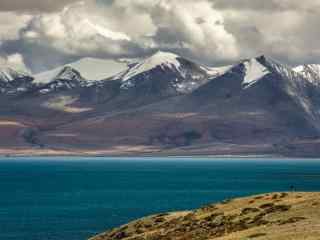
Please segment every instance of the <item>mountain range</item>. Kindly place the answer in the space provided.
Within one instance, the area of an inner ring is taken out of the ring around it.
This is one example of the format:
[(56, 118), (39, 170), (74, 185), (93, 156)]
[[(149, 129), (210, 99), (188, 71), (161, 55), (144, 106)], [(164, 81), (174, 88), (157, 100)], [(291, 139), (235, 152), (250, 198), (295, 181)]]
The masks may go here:
[(115, 61), (87, 58), (46, 72), (33, 75), (0, 65), (0, 154), (47, 155), (149, 155), (277, 155), (315, 157), (320, 156), (320, 65), (307, 65), (291, 67), (265, 56), (242, 60), (234, 65), (219, 67), (208, 67), (169, 52), (158, 52), (151, 56), (131, 62), (124, 60)]

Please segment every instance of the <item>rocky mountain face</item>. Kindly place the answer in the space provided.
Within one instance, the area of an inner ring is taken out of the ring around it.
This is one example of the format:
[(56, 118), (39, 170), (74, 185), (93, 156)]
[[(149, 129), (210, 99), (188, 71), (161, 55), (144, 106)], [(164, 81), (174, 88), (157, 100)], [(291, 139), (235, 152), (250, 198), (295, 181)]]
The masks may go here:
[[(0, 71), (0, 99), (0, 152), (10, 152), (11, 148), (22, 152), (31, 151), (46, 154), (50, 151), (59, 154), (92, 154), (99, 155), (147, 154), (180, 155), (197, 154), (212, 155), (273, 154), (311, 156), (319, 156), (318, 146), (320, 131), (320, 117), (319, 113), (320, 95), (320, 69), (318, 65), (309, 65), (292, 68), (265, 56), (244, 60), (232, 66), (212, 68), (195, 63), (172, 53), (160, 52), (122, 68), (121, 72), (103, 79), (86, 79), (81, 72), (70, 65), (33, 76), (22, 74), (13, 70)], [(13, 135), (9, 142), (4, 137)]]
[(122, 82), (121, 89), (131, 91), (135, 91), (139, 95), (143, 94), (158, 95), (162, 95), (163, 97), (167, 97), (182, 94), (186, 94), (191, 92), (208, 81), (209, 76), (218, 76), (223, 70), (221, 69), (212, 69), (203, 67), (172, 53), (159, 52), (149, 58), (130, 66), (129, 69), (114, 77)]
[(63, 91), (70, 90), (81, 87), (84, 87), (88, 85), (86, 81), (77, 70), (67, 66), (62, 69), (56, 76), (47, 83), (43, 84), (39, 83), (37, 89), (38, 89), (40, 93), (44, 94), (48, 93), (53, 92)]
[(0, 66), (0, 94), (5, 95), (14, 95), (27, 91), (30, 86), (31, 86), (31, 82), (33, 81), (33, 77), (29, 76), (27, 73), (22, 73), (24, 72), (17, 71), (11, 68), (1, 68)]
[(317, 86), (320, 84), (320, 65), (318, 64), (311, 64), (309, 65), (305, 65), (299, 66), (293, 69), (296, 72), (303, 75), (307, 80)]

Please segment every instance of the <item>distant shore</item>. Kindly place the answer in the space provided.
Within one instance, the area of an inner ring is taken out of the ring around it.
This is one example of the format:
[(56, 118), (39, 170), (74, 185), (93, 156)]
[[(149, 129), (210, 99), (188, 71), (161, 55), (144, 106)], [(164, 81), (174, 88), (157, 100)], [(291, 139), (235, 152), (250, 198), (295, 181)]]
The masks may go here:
[(266, 159), (271, 160), (284, 159), (297, 160), (304, 159), (315, 160), (319, 159), (320, 161), (320, 157), (307, 157), (303, 156), (299, 157), (294, 157), (278, 155), (206, 155), (208, 154), (203, 155), (199, 154), (191, 155), (177, 155), (155, 154), (119, 154), (109, 155), (83, 154), (79, 154), (73, 153), (75, 154), (9, 154), (3, 155), (5, 154), (0, 154), (0, 158), (7, 158), (5, 159), (14, 158), (42, 158), (40, 157), (47, 158), (64, 158), (62, 157), (69, 158), (145, 158), (143, 159), (150, 158), (159, 158), (166, 159), (164, 158), (190, 159), (194, 158), (207, 159), (217, 160), (222, 159), (239, 159), (248, 160), (253, 159), (251, 160), (261, 159), (265, 160)]

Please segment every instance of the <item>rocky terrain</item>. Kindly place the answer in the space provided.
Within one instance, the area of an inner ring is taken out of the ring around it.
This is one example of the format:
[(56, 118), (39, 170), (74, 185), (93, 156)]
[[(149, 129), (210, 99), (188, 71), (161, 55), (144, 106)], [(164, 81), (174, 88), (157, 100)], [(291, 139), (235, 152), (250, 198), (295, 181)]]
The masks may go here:
[(217, 204), (208, 205), (196, 210), (181, 212), (165, 213), (143, 218), (101, 234), (97, 236), (90, 238), (90, 240), (189, 240), (245, 240), (254, 239), (265, 240), (269, 239), (276, 240), (318, 240), (320, 235), (320, 193), (303, 193), (295, 192), (293, 193), (279, 193), (265, 194), (251, 197), (228, 200)]
[[(195, 155), (260, 155), (318, 157), (320, 153), (320, 73), (318, 65), (308, 65), (292, 68), (265, 56), (244, 60), (230, 66), (218, 67), (207, 67), (169, 52), (159, 52), (149, 57), (133, 62), (121, 62), (113, 63), (88, 59), (33, 76), (10, 68), (0, 67), (0, 155)], [(101, 76), (102, 73), (107, 77), (102, 79), (88, 79), (88, 76)], [(119, 68), (120, 72), (116, 73), (114, 68)]]

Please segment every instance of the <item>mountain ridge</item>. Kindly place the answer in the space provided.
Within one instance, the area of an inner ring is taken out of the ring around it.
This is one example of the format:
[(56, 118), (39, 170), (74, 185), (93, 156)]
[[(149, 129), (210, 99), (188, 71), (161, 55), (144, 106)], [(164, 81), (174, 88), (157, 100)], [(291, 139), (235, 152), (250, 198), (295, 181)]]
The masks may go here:
[[(126, 70), (107, 78), (98, 80), (84, 78), (81, 73), (70, 65), (65, 66), (50, 73), (51, 80), (39, 84), (40, 80), (28, 75), (28, 81), (18, 81), (22, 84), (9, 86), (7, 92), (16, 86), (23, 86), (24, 90), (13, 95), (0, 94), (0, 131), (14, 131), (13, 143), (8, 146), (12, 149), (21, 147), (22, 151), (35, 151), (42, 152), (49, 151), (97, 154), (151, 154), (196, 155), (236, 155), (243, 154), (270, 155), (316, 156), (320, 155), (318, 148), (320, 133), (320, 89), (316, 83), (317, 71), (306, 75), (305, 71), (287, 66), (266, 56), (243, 60), (233, 65), (217, 68), (213, 68), (201, 65), (172, 53), (158, 52), (151, 56), (131, 64), (126, 64)], [(5, 153), (5, 138), (0, 135), (0, 147)], [(32, 131), (32, 141), (24, 136)], [(8, 121), (16, 124), (8, 127)]]

